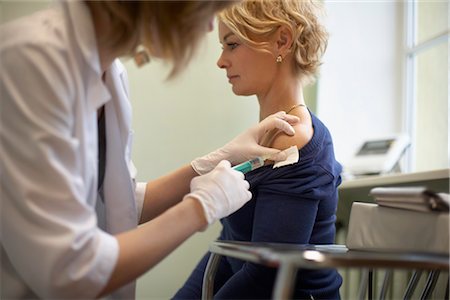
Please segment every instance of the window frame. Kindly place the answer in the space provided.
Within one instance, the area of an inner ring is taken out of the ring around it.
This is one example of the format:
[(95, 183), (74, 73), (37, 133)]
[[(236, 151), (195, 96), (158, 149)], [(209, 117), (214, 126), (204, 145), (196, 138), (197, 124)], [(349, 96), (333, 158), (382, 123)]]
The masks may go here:
[[(410, 147), (405, 156), (404, 165), (405, 172), (410, 172), (415, 170), (416, 153), (415, 140), (416, 131), (415, 120), (417, 113), (417, 88), (418, 84), (417, 75), (417, 58), (419, 54), (443, 43), (449, 43), (450, 37), (450, 29), (428, 38), (418, 43), (418, 9), (419, 1), (405, 1), (405, 43), (404, 58), (405, 56), (404, 73), (405, 78), (404, 82), (405, 86), (404, 90), (403, 113), (403, 126), (410, 139), (411, 143)], [(447, 144), (448, 159), (450, 162), (450, 148)], [(450, 71), (447, 72), (450, 76)], [(447, 97), (447, 104), (449, 102)]]

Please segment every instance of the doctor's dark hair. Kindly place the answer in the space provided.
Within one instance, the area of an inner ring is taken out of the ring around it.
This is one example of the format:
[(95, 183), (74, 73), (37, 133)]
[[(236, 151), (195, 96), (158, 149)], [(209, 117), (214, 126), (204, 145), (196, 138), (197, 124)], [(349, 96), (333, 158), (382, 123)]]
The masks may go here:
[(165, 1), (167, 0), (135, 1), (88, 1), (88, 5), (108, 13), (110, 24), (109, 33), (105, 36), (100, 38), (102, 43), (108, 46), (126, 52), (129, 56), (134, 56), (141, 45), (147, 50), (150, 56), (154, 55), (170, 62), (172, 66), (169, 78), (173, 77), (185, 67), (195, 53), (196, 49), (202, 38), (208, 30), (208, 23), (216, 13), (233, 4), (235, 1), (225, 0), (214, 0), (210, 1), (198, 0)]
[(317, 0), (245, 0), (224, 10), (218, 14), (218, 20), (222, 22), (240, 39), (250, 47), (257, 49), (263, 50), (267, 47), (269, 39), (277, 30), (281, 26), (285, 26), (291, 31), (293, 38), (293, 42), (290, 49), (294, 62), (293, 71), (303, 84), (313, 83), (315, 79), (315, 75), (321, 63), (321, 58), (326, 49), (328, 40), (328, 34), (321, 22), (320, 17), (324, 11), (321, 3)]

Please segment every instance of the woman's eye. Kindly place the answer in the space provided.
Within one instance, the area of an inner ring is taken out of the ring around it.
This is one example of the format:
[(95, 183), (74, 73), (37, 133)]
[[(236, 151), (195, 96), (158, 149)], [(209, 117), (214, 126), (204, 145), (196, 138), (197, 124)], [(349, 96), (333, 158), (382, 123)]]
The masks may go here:
[(227, 43), (227, 45), (231, 50), (235, 49), (238, 45), (237, 43)]

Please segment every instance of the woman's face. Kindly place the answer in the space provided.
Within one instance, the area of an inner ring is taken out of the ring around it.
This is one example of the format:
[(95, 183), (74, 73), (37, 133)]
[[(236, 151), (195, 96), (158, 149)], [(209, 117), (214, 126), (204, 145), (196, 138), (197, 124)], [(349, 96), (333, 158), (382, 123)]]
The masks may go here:
[(241, 95), (245, 96), (252, 95), (264, 95), (270, 88), (275, 78), (277, 67), (276, 60), (276, 56), (270, 48), (268, 52), (259, 51), (252, 48), (243, 43), (231, 30), (220, 21), (218, 26), (220, 43), (223, 47), (222, 53), (217, 62), (218, 67), (226, 70), (226, 74), (233, 91), (237, 95)]

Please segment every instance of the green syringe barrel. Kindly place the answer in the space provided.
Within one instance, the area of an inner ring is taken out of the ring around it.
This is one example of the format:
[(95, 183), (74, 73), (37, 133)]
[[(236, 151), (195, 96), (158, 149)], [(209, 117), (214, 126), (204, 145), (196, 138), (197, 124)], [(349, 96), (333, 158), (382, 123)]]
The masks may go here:
[(242, 163), (233, 167), (233, 169), (241, 172), (245, 174), (246, 173), (250, 171), (254, 170), (264, 165), (264, 160), (262, 157), (258, 157)]

